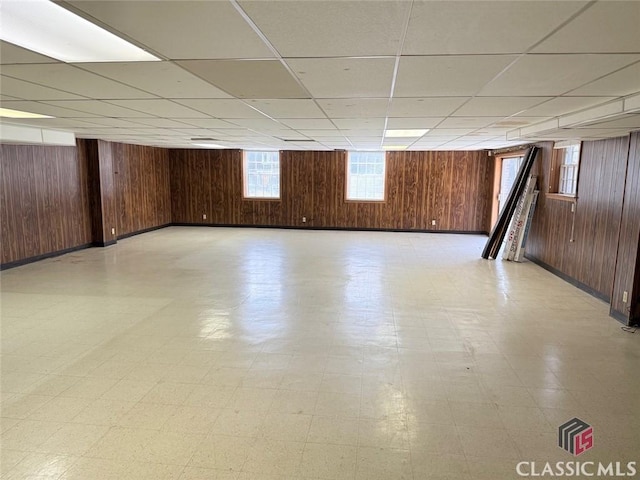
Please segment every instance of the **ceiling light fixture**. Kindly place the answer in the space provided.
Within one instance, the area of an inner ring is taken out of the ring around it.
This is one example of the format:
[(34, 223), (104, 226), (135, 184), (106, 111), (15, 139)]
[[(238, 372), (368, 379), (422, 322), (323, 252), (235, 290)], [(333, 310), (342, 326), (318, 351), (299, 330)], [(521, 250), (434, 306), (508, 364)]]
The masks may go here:
[(0, 13), (2, 17), (2, 28), (0, 32), (0, 39), (47, 56), (69, 63), (96, 62), (159, 61), (160, 59), (138, 47), (62, 7), (48, 0), (32, 0), (28, 1), (3, 1), (0, 5)]
[(408, 148), (408, 146), (406, 145), (384, 145), (382, 146), (383, 150), (404, 150)]
[(213, 149), (226, 149), (227, 147), (218, 144), (210, 143), (194, 143), (191, 145), (195, 146), (208, 148)]
[(427, 133), (430, 129), (390, 129), (385, 131), (385, 137), (415, 137), (413, 138), (421, 137)]
[(54, 117), (46, 115), (16, 110), (4, 108), (0, 108), (0, 117), (12, 118), (27, 119), (37, 119), (50, 118), (54, 118)]

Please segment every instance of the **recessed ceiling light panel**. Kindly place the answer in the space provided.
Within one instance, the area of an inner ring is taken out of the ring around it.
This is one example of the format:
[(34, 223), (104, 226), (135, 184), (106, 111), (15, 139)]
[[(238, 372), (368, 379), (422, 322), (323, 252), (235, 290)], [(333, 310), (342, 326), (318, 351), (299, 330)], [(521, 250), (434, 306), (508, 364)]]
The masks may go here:
[(54, 118), (54, 117), (46, 115), (16, 110), (4, 108), (0, 108), (0, 117), (12, 118), (33, 119)]
[(193, 143), (192, 145), (194, 146), (207, 148), (214, 149), (224, 149), (228, 147), (226, 147), (218, 144), (210, 143)]
[(390, 129), (385, 131), (385, 137), (394, 137), (398, 138), (405, 137), (409, 137), (414, 138), (421, 137), (427, 133), (430, 129)]
[(96, 62), (159, 61), (160, 59), (119, 37), (54, 3), (48, 0), (3, 0), (0, 4), (0, 15), (2, 19), (2, 27), (0, 31), (0, 38), (5, 41), (47, 56), (69, 63)]
[(408, 146), (406, 145), (384, 145), (382, 146), (383, 150), (404, 150), (408, 148)]

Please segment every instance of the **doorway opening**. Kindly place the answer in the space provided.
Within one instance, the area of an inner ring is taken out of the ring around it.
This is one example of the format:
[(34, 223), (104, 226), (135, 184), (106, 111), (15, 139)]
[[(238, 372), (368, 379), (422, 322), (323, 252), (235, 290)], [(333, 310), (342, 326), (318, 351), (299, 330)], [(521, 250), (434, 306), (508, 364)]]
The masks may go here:
[(494, 191), (491, 220), (491, 228), (494, 227), (499, 215), (505, 204), (512, 187), (515, 181), (518, 172), (524, 160), (525, 151), (516, 151), (496, 157), (495, 168), (494, 187)]

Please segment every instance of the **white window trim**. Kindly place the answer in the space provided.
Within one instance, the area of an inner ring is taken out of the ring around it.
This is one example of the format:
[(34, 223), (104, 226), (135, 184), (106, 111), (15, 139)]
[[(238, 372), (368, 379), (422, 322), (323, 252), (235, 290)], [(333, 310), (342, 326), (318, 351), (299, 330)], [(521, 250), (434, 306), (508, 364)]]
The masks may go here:
[[(382, 183), (382, 198), (371, 198), (353, 197), (350, 195), (351, 171), (351, 154), (356, 152), (347, 151), (346, 174), (345, 199), (350, 202), (384, 202), (386, 199), (386, 165), (387, 163), (386, 152), (370, 152), (373, 153), (379, 153), (383, 155)], [(376, 177), (381, 174), (375, 174)]]
[[(243, 198), (251, 200), (281, 200), (281, 173), (280, 152), (276, 151), (268, 151), (243, 151), (242, 171), (243, 193)], [(249, 186), (248, 176), (250, 173), (248, 170), (248, 153), (272, 153), (277, 154), (278, 166), (278, 196), (258, 196), (250, 195), (248, 190)]]
[[(580, 144), (573, 144), (565, 146), (561, 164), (560, 165), (558, 193), (562, 195), (573, 196), (577, 196), (577, 185), (581, 150)], [(572, 156), (577, 155), (577, 161), (569, 163), (567, 160), (570, 155)]]

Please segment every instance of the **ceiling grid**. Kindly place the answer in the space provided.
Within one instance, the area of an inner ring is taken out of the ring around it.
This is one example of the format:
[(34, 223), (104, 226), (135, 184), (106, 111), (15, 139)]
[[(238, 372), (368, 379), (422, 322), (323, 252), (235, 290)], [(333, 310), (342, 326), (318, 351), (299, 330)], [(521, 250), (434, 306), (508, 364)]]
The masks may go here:
[[(0, 106), (52, 117), (5, 119), (1, 122), (74, 132), (79, 137), (170, 147), (193, 147), (193, 139), (206, 137), (227, 148), (262, 149), (375, 149), (403, 146), (410, 150), (497, 149), (544, 139), (595, 139), (616, 136), (640, 128), (640, 28), (640, 1), (610, 0), (509, 1), (353, 0), (284, 0), (148, 1), (68, 0), (57, 4), (156, 56), (158, 61), (66, 63), (4, 41), (0, 42)], [(394, 139), (385, 136), (386, 130), (429, 130), (421, 137)], [(7, 18), (0, 14), (0, 30)], [(19, 0), (2, 0), (1, 6)]]

